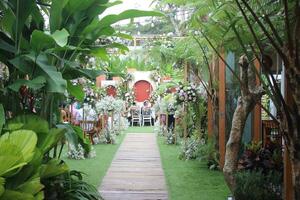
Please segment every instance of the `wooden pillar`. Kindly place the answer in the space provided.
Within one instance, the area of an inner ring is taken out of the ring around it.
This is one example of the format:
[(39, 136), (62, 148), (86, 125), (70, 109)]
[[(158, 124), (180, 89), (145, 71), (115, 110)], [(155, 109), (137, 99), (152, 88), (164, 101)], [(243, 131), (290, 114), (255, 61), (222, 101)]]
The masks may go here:
[(293, 198), (293, 191), (292, 174), (292, 168), (291, 163), (287, 150), (286, 146), (284, 149), (284, 199), (287, 200), (292, 200)]
[[(284, 148), (284, 200), (293, 200), (294, 198), (293, 182), (291, 161), (289, 156), (288, 153), (286, 146)], [(289, 87), (287, 80), (286, 79), (285, 68), (283, 65), (282, 73), (281, 77), (282, 77), (281, 81), (284, 83), (284, 87), (282, 87), (284, 91), (281, 91), (283, 94), (288, 105), (292, 105), (294, 103), (291, 95), (292, 95), (288, 89)]]
[[(226, 66), (224, 62), (219, 58), (219, 146), (220, 160), (220, 164), (221, 170), (223, 167), (225, 162), (225, 158), (226, 138)], [(223, 52), (222, 56), (225, 60), (225, 56)]]
[(207, 109), (208, 125), (207, 125), (208, 127), (208, 137), (211, 138), (212, 138), (213, 134), (213, 108), (212, 101), (211, 97), (208, 96), (208, 109), (207, 107), (208, 111)]
[[(261, 120), (261, 107), (257, 104), (254, 109), (253, 114), (253, 124), (252, 122), (253, 130), (252, 140), (256, 142), (262, 141), (261, 140), (261, 128), (262, 124)], [(258, 72), (260, 72), (260, 65), (258, 60), (256, 59), (254, 62), (255, 67)], [(259, 85), (260, 83), (260, 81), (257, 75), (256, 78), (256, 84)]]
[[(184, 68), (184, 83), (187, 83), (188, 82), (189, 70), (189, 64), (186, 60)], [(186, 117), (184, 121), (183, 120), (184, 136), (184, 140), (186, 141), (188, 133), (187, 131), (188, 127), (187, 129), (187, 124)], [(187, 114), (187, 106), (184, 102), (183, 104), (184, 114), (185, 117)]]
[[(213, 104), (213, 100), (209, 95), (208, 98), (208, 108), (207, 112), (208, 124), (207, 122), (208, 130), (208, 137), (211, 138), (213, 137), (215, 133), (213, 132), (215, 131), (214, 126), (215, 126), (214, 121), (214, 113)], [(217, 67), (216, 66), (216, 60), (214, 56), (213, 55), (211, 63), (208, 67), (210, 68), (209, 73), (212, 73), (209, 75), (209, 79), (213, 79), (208, 81), (209, 83), (209, 88), (212, 92), (212, 89), (214, 86), (213, 87), (212, 82), (215, 78), (214, 77), (216, 76), (215, 72)], [(215, 139), (217, 139), (216, 137)]]

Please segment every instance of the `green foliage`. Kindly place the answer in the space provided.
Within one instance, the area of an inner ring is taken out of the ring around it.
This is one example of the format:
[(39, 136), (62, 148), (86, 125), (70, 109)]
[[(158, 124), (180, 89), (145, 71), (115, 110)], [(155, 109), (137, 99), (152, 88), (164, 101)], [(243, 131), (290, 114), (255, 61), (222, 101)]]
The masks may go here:
[(5, 114), (4, 109), (2, 104), (0, 104), (0, 136), (1, 134), (3, 125), (5, 124)]
[[(10, 0), (6, 3), (1, 4), (2, 17), (0, 21), (0, 34), (1, 40), (0, 57), (0, 61), (8, 66), (10, 75), (9, 85), (4, 85), (6, 92), (0, 94), (6, 96), (17, 96), (21, 86), (25, 85), (30, 88), (20, 97), (24, 99), (29, 96), (33, 96), (33, 102), (37, 99), (41, 99), (41, 115), (52, 123), (54, 119), (52, 119), (53, 113), (57, 112), (55, 106), (60, 99), (54, 98), (52, 93), (58, 93), (61, 98), (67, 89), (78, 99), (82, 101), (82, 92), (78, 89), (72, 88), (67, 86), (67, 80), (74, 79), (83, 76), (90, 78), (94, 78), (99, 74), (99, 70), (83, 69), (78, 62), (79, 57), (89, 55), (101, 48), (107, 57), (106, 48), (117, 48), (127, 52), (128, 48), (121, 44), (115, 43), (108, 43), (100, 46), (95, 42), (99, 37), (104, 38), (112, 36), (126, 37), (122, 34), (118, 34), (111, 26), (111, 25), (121, 20), (137, 17), (150, 16), (162, 16), (161, 13), (151, 11), (129, 10), (123, 12), (117, 15), (107, 15), (100, 19), (97, 17), (101, 14), (108, 8), (121, 2), (110, 3), (106, 0), (100, 2), (96, 0), (85, 1), (71, 0), (52, 0), (50, 6), (38, 5), (39, 2), (28, 0), (22, 2)], [(26, 106), (21, 107), (19, 102), (14, 102), (4, 104), (5, 108), (15, 113), (19, 110), (24, 110)], [(47, 24), (46, 20), (49, 20), (50, 28), (50, 34), (44, 24)], [(27, 76), (29, 80), (18, 79), (16, 78)], [(41, 12), (49, 16), (44, 19)], [(32, 105), (30, 112), (33, 110)], [(48, 95), (41, 95), (44, 93)]]
[(234, 192), (235, 199), (238, 200), (245, 200), (243, 199), (252, 200), (264, 200), (269, 199), (276, 200), (280, 200), (282, 199), (281, 194), (282, 186), (282, 182), (281, 175), (271, 171), (266, 175), (264, 174), (260, 171), (241, 171), (243, 172), (239, 172), (235, 175), (236, 179), (236, 188)]
[[(40, 179), (54, 176), (58, 174), (65, 173), (68, 169), (67, 167), (61, 168), (61, 166), (54, 166), (50, 164), (54, 161), (50, 160), (42, 165), (43, 159), (40, 152), (44, 150), (37, 147), (38, 137), (34, 131), (21, 129), (16, 131), (8, 132), (0, 137), (0, 159), (1, 163), (0, 172), (1, 188), (0, 199), (43, 199), (43, 191), (44, 185), (41, 184)], [(44, 176), (45, 172), (44, 168), (48, 169), (47, 176)]]
[(58, 124), (57, 127), (65, 130), (65, 136), (64, 136), (69, 145), (71, 145), (77, 148), (79, 143), (83, 148), (86, 155), (84, 156), (87, 156), (90, 152), (92, 147), (91, 144), (90, 140), (88, 138), (84, 137), (84, 134), (81, 128), (80, 127), (67, 124)]
[(206, 162), (209, 169), (214, 170), (219, 169), (219, 160), (220, 156), (218, 151), (215, 146), (216, 146), (216, 141), (212, 139), (208, 139), (205, 143), (199, 146), (198, 151), (198, 157), (200, 160), (204, 160)]
[(7, 126), (7, 130), (18, 129), (22, 129), (34, 131), (38, 136), (38, 140), (37, 145), (41, 150), (43, 154), (48, 152), (63, 138), (64, 134), (65, 131), (63, 129), (49, 128), (48, 122), (35, 115), (21, 115), (9, 121)]
[(74, 170), (70, 171), (70, 172), (62, 174), (59, 176), (54, 177), (45, 181), (44, 184), (49, 186), (45, 188), (46, 200), (66, 199), (79, 200), (100, 200), (102, 199), (96, 187), (83, 181), (83, 178), (82, 173)]
[[(82, 198), (91, 199), (98, 199), (99, 197), (97, 190), (82, 180), (82, 177), (69, 171), (69, 167), (61, 160), (50, 156), (50, 150), (56, 146), (63, 137), (71, 134), (76, 135), (76, 139), (80, 141), (84, 140), (82, 130), (78, 128), (77, 132), (72, 132), (64, 127), (54, 128), (50, 129), (47, 121), (43, 120), (36, 116), (32, 115), (21, 115), (9, 121), (5, 128), (6, 133), (0, 137), (0, 162), (4, 164), (0, 165), (0, 200), (13, 199), (52, 199), (54, 193), (69, 197), (66, 199), (78, 199)], [(64, 184), (64, 190), (52, 186), (56, 184), (61, 185), (60, 183)], [(87, 149), (90, 149), (91, 144), (84, 141)]]

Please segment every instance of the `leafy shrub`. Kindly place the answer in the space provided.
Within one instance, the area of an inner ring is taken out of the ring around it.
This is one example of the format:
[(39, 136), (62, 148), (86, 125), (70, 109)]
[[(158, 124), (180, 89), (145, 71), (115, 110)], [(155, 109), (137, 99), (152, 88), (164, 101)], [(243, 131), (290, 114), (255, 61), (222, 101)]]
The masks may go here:
[(234, 193), (236, 199), (239, 200), (247, 199), (252, 200), (266, 200), (264, 199), (280, 200), (282, 195), (283, 170), (283, 166), (281, 146), (277, 145), (274, 143), (267, 143), (263, 148), (261, 142), (257, 143), (253, 142), (245, 147), (245, 150), (240, 159), (238, 167), (239, 171), (236, 175), (236, 189)]
[(170, 129), (168, 130), (167, 139), (166, 137), (167, 144), (175, 144), (175, 138), (176, 136), (174, 131), (172, 130), (174, 129)]
[(239, 161), (239, 166), (237, 167), (241, 170), (261, 170), (264, 172), (262, 173), (267, 173), (272, 170), (279, 171), (277, 172), (282, 172), (283, 168), (282, 154), (281, 147), (282, 146), (277, 145), (274, 143), (269, 143), (264, 147), (263, 148), (261, 143), (253, 143), (253, 142), (246, 146), (246, 147), (244, 152)]
[(219, 169), (219, 160), (220, 154), (219, 156), (219, 151), (216, 150), (215, 145), (215, 140), (207, 140), (206, 142), (202, 142), (198, 149), (198, 156), (200, 160), (205, 160), (209, 169), (214, 170)]
[(54, 158), (43, 159), (43, 154), (47, 152), (52, 146), (56, 144), (56, 138), (64, 133), (58, 130), (54, 132), (54, 130), (50, 132), (47, 136), (42, 137), (31, 130), (18, 129), (14, 131), (8, 132), (0, 137), (0, 160), (1, 164), (0, 171), (0, 200), (12, 199), (16, 200), (29, 199), (43, 199), (43, 190), (44, 186), (40, 180), (45, 180), (51, 177), (64, 173), (68, 171), (68, 166)]
[(44, 185), (46, 185), (45, 192), (46, 200), (71, 199), (69, 200), (98, 200), (102, 199), (99, 193), (95, 187), (83, 181), (82, 173), (74, 170), (73, 170), (68, 173), (63, 174), (59, 176), (54, 177), (43, 182)]
[(193, 136), (191, 137), (186, 139), (186, 141), (182, 141), (181, 147), (181, 151), (178, 158), (186, 160), (196, 159), (198, 156), (198, 151), (199, 147), (201, 144), (200, 140), (195, 136)]
[(84, 152), (84, 150), (80, 144), (79, 143), (77, 147), (75, 147), (75, 146), (71, 144), (69, 147), (70, 148), (67, 154), (68, 156), (68, 158), (73, 159), (79, 160), (81, 159), (85, 159)]
[[(72, 174), (69, 170), (68, 166), (61, 160), (54, 156), (52, 158), (49, 152), (56, 147), (59, 141), (63, 138), (66, 131), (65, 129), (49, 128), (48, 122), (36, 116), (30, 115), (22, 115), (10, 120), (5, 126), (5, 131), (6, 133), (0, 136), (0, 200), (6, 200), (11, 199), (16, 200), (33, 199), (40, 200), (45, 198), (48, 199), (54, 199), (55, 194), (60, 193), (67, 198), (56, 198), (59, 199), (98, 199), (99, 194), (92, 190), (88, 184), (83, 181), (81, 177), (77, 179), (73, 179), (67, 177), (66, 174)], [(64, 181), (69, 183), (65, 185), (65, 190), (56, 191), (57, 187), (51, 187), (51, 184), (55, 184), (56, 177), (64, 177)]]
[(234, 193), (235, 199), (238, 200), (280, 200), (282, 199), (281, 195), (282, 191), (282, 176), (280, 173), (276, 172), (272, 172), (272, 171), (267, 174), (265, 174), (261, 171), (251, 171), (247, 170), (245, 171), (241, 171), (237, 173), (236, 172), (235, 178), (236, 176), (236, 187)]

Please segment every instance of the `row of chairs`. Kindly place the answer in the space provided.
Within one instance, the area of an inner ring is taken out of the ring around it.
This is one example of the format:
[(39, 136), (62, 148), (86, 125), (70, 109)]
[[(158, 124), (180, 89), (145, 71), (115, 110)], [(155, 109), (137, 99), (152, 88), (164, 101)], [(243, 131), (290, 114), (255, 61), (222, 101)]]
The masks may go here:
[(138, 123), (140, 127), (142, 124), (144, 127), (145, 123), (149, 122), (152, 127), (153, 123), (152, 125), (152, 120), (151, 109), (149, 108), (145, 108), (141, 109), (141, 112), (139, 108), (134, 108), (130, 110), (131, 114), (131, 125), (132, 127), (134, 123)]
[(71, 124), (78, 125), (82, 128), (84, 135), (84, 137), (88, 137), (92, 144), (94, 144), (94, 137), (98, 136), (97, 137), (99, 138), (103, 129), (107, 124), (107, 120), (108, 120), (107, 116), (99, 116), (98, 119), (93, 120), (85, 119), (79, 121), (79, 124), (77, 124), (73, 121), (71, 116), (71, 112), (65, 110), (61, 110), (61, 118), (62, 122)]

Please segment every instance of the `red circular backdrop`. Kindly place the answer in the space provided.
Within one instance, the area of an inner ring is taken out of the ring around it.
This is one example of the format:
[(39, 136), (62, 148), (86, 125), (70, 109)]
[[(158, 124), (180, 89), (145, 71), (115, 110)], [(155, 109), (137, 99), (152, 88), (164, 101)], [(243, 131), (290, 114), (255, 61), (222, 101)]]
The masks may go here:
[(142, 102), (149, 99), (151, 93), (153, 89), (151, 85), (148, 81), (142, 80), (141, 81), (137, 81), (134, 85), (135, 98), (137, 102)]

